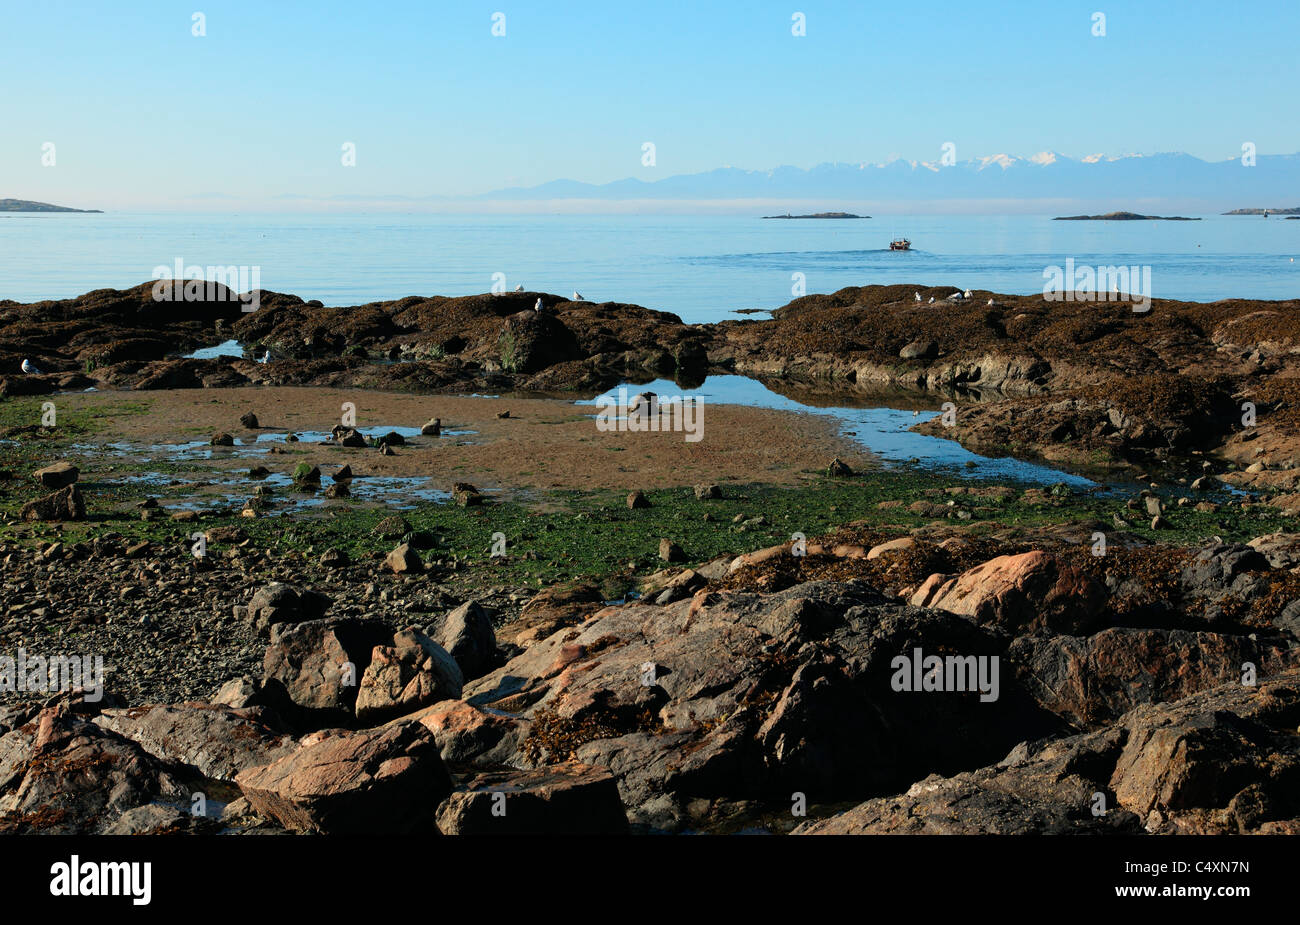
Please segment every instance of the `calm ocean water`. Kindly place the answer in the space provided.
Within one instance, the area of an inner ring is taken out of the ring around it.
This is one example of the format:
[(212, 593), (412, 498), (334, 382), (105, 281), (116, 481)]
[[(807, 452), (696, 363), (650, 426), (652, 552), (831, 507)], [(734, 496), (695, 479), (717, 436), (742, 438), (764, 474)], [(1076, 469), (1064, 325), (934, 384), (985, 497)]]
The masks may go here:
[[(1050, 216), (877, 218), (869, 220), (764, 221), (755, 216), (538, 216), (175, 214), (0, 214), (0, 297), (22, 301), (68, 297), (102, 287), (124, 288), (148, 280), (159, 264), (259, 266), (262, 287), (338, 305), (415, 295), (459, 295), (489, 291), (496, 273), (504, 273), (506, 285), (567, 295), (578, 289), (588, 300), (629, 302), (676, 313), (688, 322), (723, 321), (739, 309), (780, 307), (792, 298), (792, 274), (803, 273), (808, 292), (830, 292), (848, 285), (911, 283), (1026, 293), (1042, 292), (1044, 268), (1074, 258), (1076, 265), (1150, 265), (1154, 297), (1205, 300), (1233, 297), (1281, 299), (1300, 296), (1300, 224), (1278, 218), (1207, 216), (1199, 222), (1052, 222)], [(889, 252), (887, 244), (897, 234), (912, 239), (913, 252)]]

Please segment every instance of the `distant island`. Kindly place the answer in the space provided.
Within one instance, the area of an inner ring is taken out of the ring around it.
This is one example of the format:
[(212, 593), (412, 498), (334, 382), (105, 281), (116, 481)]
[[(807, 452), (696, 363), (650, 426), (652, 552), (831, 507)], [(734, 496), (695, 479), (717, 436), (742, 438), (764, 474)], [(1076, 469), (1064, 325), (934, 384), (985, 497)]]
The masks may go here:
[(792, 215), (788, 213), (783, 215), (762, 216), (763, 219), (869, 219), (871, 216), (865, 216), (844, 212), (822, 212), (818, 213), (799, 215)]
[(1198, 217), (1144, 215), (1126, 211), (1120, 211), (1099, 215), (1082, 215), (1057, 217), (1052, 220), (1070, 220), (1074, 221), (1087, 220), (1115, 220), (1122, 221), (1145, 220), (1176, 221), (1193, 221), (1202, 220)]
[(1267, 209), (1261, 208), (1236, 209), (1229, 212), (1221, 213), (1224, 215), (1275, 215), (1300, 216), (1300, 207), (1294, 208), (1271, 208)]
[(45, 212), (78, 213), (88, 214), (93, 213), (102, 214), (102, 210), (84, 210), (58, 206), (45, 203), (14, 199), (0, 199), (0, 212)]

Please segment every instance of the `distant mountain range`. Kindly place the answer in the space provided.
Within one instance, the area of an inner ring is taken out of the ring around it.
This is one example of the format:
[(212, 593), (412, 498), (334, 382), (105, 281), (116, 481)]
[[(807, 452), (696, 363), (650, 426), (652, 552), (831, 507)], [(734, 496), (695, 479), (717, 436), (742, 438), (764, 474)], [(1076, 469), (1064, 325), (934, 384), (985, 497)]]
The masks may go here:
[(701, 173), (675, 175), (656, 180), (629, 178), (599, 185), (562, 179), (527, 188), (509, 188), (472, 197), (483, 200), (720, 200), (735, 199), (849, 202), (892, 200), (1001, 200), (1178, 201), (1214, 209), (1241, 208), (1241, 204), (1291, 200), (1300, 190), (1300, 154), (1258, 155), (1254, 166), (1244, 166), (1239, 158), (1213, 163), (1182, 153), (1071, 158), (1050, 151), (1025, 157), (1001, 154), (962, 161), (946, 166), (938, 162), (896, 160), (885, 163), (827, 163), (812, 168), (780, 167), (769, 170), (748, 170), (726, 167)]
[(102, 210), (83, 210), (58, 206), (40, 202), (12, 199), (0, 199), (0, 212), (46, 212), (79, 213), (87, 214), (92, 213), (98, 213), (102, 214)]

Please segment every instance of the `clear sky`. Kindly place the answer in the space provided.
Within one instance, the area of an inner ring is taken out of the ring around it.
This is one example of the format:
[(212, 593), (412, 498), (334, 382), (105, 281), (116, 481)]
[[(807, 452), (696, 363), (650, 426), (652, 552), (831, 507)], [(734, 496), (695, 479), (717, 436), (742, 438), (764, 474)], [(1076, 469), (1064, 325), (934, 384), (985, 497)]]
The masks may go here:
[[(630, 176), (651, 179), (728, 165), (756, 169), (837, 161), (938, 160), (943, 142), (954, 142), (958, 158), (1055, 150), (1070, 156), (1183, 151), (1210, 161), (1238, 157), (1244, 140), (1256, 143), (1259, 154), (1300, 152), (1300, 85), (1295, 43), (1300, 33), (1300, 2), (1293, 0), (1131, 2), (1054, 0), (884, 2), (601, 0), (590, 2), (282, 2), (79, 2), (0, 0), (0, 195), (111, 209), (228, 201), (300, 207), (288, 194), (315, 198), (456, 195), (567, 178), (599, 183)], [(341, 166), (343, 143), (356, 144), (356, 167)], [(42, 144), (55, 143), (55, 167), (41, 167)], [(656, 166), (641, 166), (643, 142), (656, 145)], [(794, 12), (806, 14), (806, 36), (791, 35)], [(206, 36), (192, 36), (194, 12), (205, 14)], [(1092, 35), (1096, 11), (1106, 14), (1104, 38)], [(491, 35), (496, 12), (505, 14), (505, 36)]]

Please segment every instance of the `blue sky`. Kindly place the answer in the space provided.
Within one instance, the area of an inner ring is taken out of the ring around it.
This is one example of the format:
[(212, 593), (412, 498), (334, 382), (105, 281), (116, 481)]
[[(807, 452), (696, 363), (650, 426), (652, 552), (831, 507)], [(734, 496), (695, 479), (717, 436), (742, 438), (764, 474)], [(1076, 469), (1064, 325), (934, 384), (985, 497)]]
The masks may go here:
[[(1213, 161), (1236, 157), (1247, 139), (1263, 154), (1300, 152), (1295, 37), (1300, 34), (1300, 4), (1293, 2), (1002, 2), (666, 2), (268, 2), (108, 3), (0, 0), (0, 195), (108, 208), (155, 208), (207, 202), (302, 207), (285, 193), (314, 197), (459, 195), (562, 178), (601, 182), (632, 176), (649, 179), (728, 165), (754, 169), (835, 161), (938, 160), (943, 142), (955, 142), (958, 158), (1054, 150), (1071, 156), (1182, 151)], [(344, 141), (357, 145), (356, 168), (339, 163)], [(41, 167), (41, 145), (55, 142), (56, 167)], [(641, 166), (641, 144), (656, 144), (657, 166)], [(791, 36), (793, 12), (806, 14), (807, 36)], [(206, 37), (190, 35), (195, 10), (206, 14)], [(1106, 14), (1106, 37), (1092, 36), (1093, 11)], [(491, 35), (493, 12), (505, 13), (506, 36)]]

